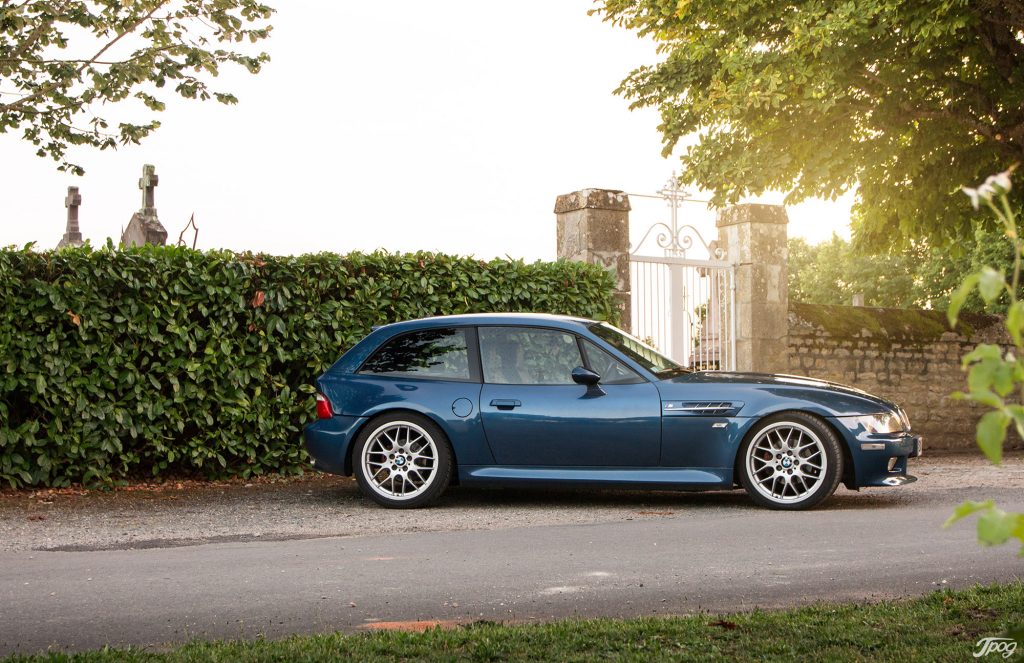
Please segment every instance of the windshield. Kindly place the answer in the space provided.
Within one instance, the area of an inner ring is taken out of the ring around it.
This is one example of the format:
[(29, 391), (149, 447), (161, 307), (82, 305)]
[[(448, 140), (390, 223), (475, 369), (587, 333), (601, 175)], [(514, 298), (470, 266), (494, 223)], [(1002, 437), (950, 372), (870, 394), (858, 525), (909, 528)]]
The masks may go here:
[(602, 322), (590, 326), (589, 330), (597, 336), (646, 369), (661, 378), (665, 378), (691, 371), (661, 354), (653, 348), (609, 324)]

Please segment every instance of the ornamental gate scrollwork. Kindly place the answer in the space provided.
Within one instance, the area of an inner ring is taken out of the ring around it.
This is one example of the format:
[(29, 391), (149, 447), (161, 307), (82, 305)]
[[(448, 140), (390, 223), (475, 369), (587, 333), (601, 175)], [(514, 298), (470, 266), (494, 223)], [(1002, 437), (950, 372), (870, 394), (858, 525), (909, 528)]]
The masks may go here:
[(669, 222), (659, 221), (650, 226), (630, 254), (632, 333), (685, 366), (701, 370), (735, 370), (736, 342), (735, 269), (717, 240), (706, 241), (695, 226), (679, 222), (680, 211), (684, 203), (693, 201), (674, 175), (656, 195), (628, 194), (633, 197), (662, 199), (667, 203), (670, 213)]

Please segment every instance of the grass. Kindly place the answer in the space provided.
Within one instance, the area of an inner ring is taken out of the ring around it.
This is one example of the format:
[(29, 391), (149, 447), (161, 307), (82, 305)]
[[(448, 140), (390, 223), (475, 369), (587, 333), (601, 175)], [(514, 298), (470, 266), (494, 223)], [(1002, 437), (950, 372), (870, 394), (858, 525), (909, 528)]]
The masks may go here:
[[(933, 661), (1006, 660), (996, 653), (979, 660), (971, 657), (979, 638), (1002, 635), (1009, 627), (1024, 623), (1024, 582), (954, 591), (941, 591), (919, 599), (861, 605), (823, 604), (797, 609), (736, 614), (618, 620), (570, 620), (546, 624), (505, 626), (486, 622), (448, 630), (433, 628), (421, 633), (387, 631), (350, 635), (296, 636), (277, 641), (211, 643), (197, 642), (165, 652), (155, 653), (135, 649), (9, 658), (8, 662), (50, 662), (103, 663), (114, 661), (162, 662), (377, 661), (624, 661), (639, 660), (758, 661)], [(1023, 641), (1012, 660), (1022, 660)]]

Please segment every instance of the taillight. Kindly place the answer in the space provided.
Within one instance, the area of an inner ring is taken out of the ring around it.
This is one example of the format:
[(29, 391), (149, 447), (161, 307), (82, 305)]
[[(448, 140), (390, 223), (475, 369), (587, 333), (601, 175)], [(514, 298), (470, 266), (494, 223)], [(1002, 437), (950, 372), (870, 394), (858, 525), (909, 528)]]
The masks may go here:
[(316, 408), (318, 419), (330, 419), (334, 413), (330, 402), (327, 397), (320, 393), (316, 393)]

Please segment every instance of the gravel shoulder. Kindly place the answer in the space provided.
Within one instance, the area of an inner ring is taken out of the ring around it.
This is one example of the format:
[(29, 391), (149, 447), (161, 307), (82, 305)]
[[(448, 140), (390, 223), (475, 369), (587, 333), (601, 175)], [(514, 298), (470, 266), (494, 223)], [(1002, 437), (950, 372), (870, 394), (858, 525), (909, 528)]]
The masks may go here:
[[(359, 536), (427, 531), (490, 530), (530, 526), (583, 524), (644, 519), (682, 518), (694, 512), (719, 517), (739, 516), (755, 509), (742, 491), (700, 493), (582, 490), (450, 489), (435, 508), (412, 512), (381, 509), (361, 497), (353, 479), (314, 473), (295, 478), (246, 483), (172, 483), (110, 491), (20, 491), (0, 493), (0, 551), (142, 549), (225, 542)], [(900, 488), (866, 489), (856, 493), (841, 487), (824, 509), (886, 508), (912, 502), (955, 505), (963, 500), (1024, 495), (1024, 453), (1012, 453), (1000, 467), (993, 467), (977, 455), (929, 455), (912, 462), (911, 471), (920, 481)]]

